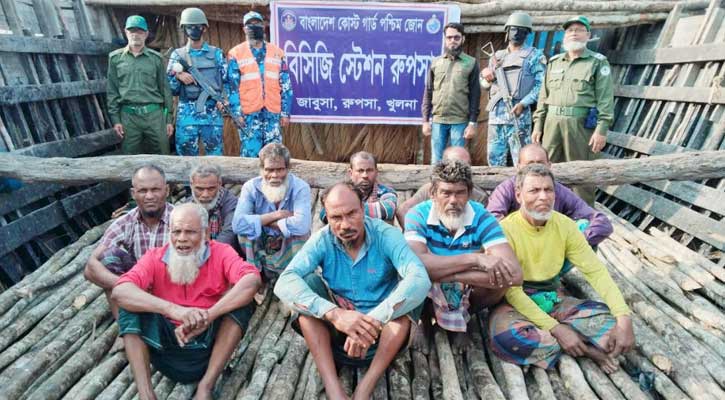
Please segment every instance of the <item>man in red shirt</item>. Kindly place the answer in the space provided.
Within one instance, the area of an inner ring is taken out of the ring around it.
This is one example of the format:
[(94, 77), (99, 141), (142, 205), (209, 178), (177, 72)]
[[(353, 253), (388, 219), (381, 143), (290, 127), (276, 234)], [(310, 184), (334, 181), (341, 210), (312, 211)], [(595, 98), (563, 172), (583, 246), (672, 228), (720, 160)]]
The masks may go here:
[(141, 399), (155, 399), (151, 383), (149, 360), (154, 367), (172, 380), (185, 383), (199, 380), (195, 399), (209, 399), (215, 383), (246, 329), (254, 309), (251, 300), (261, 284), (259, 272), (254, 266), (242, 260), (233, 248), (225, 244), (208, 239), (208, 212), (197, 204), (185, 204), (175, 208), (170, 217), (170, 244), (149, 250), (136, 265), (117, 281), (111, 297), (120, 307), (118, 322), (128, 358)]

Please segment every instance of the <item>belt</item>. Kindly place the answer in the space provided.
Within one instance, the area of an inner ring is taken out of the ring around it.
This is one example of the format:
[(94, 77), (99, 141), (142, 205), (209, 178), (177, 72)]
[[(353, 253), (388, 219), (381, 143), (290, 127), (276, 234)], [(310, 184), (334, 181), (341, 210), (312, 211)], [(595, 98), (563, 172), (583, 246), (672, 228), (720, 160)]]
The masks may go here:
[(161, 109), (161, 104), (151, 103), (153, 104), (137, 105), (123, 105), (120, 110), (128, 114), (141, 115), (150, 113)]
[(587, 117), (590, 107), (579, 107), (577, 106), (571, 107), (555, 106), (549, 105), (546, 112), (555, 115), (569, 117), (582, 118)]

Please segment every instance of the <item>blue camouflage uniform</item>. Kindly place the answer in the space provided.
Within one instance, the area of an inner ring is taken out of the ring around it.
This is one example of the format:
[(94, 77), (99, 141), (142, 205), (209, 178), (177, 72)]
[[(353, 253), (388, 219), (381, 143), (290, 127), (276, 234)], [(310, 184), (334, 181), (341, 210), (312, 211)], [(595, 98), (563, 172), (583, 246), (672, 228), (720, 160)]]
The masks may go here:
[[(517, 163), (519, 148), (512, 148), (510, 141), (516, 130), (513, 121), (507, 112), (504, 101), (500, 100), (488, 104), (489, 117), (488, 126), (488, 165), (493, 166), (506, 166), (508, 153), (510, 152), (514, 165)], [(512, 104), (522, 103), (525, 107), (519, 118), (519, 125), (524, 134), (519, 135), (522, 147), (531, 143), (531, 131), (532, 119), (531, 106), (537, 102), (539, 94), (543, 81), (546, 68), (546, 60), (541, 49), (524, 46), (518, 52), (529, 52), (523, 62), (520, 74), (523, 79), (532, 79), (531, 89), (526, 93), (520, 93), (519, 98), (513, 97)], [(503, 50), (496, 53), (497, 59), (501, 56), (507, 54), (508, 50)], [(517, 83), (509, 81), (509, 86), (514, 88)], [(492, 60), (488, 66), (493, 70)], [(501, 61), (497, 67), (501, 68)], [(492, 89), (492, 98), (494, 97)]]
[[(195, 93), (188, 90), (188, 86), (199, 87), (195, 85), (185, 85), (177, 80), (172, 69), (173, 65), (180, 59), (179, 49), (175, 49), (171, 54), (167, 68), (167, 74), (172, 94), (179, 97), (176, 121), (176, 151), (178, 155), (193, 156), (199, 155), (199, 138), (203, 142), (206, 155), (223, 155), (223, 115), (216, 107), (216, 101), (211, 99), (207, 100), (201, 112), (197, 110)], [(217, 71), (215, 85), (219, 85), (225, 97), (229, 97), (230, 89), (230, 84), (227, 73), (227, 64), (222, 50), (205, 42), (200, 49), (189, 48), (189, 56), (193, 59), (206, 58), (213, 58)], [(196, 93), (200, 92), (199, 88)]]
[[(231, 107), (234, 112), (244, 116), (244, 127), (240, 134), (240, 141), (241, 145), (240, 152), (240, 157), (257, 157), (261, 148), (270, 143), (282, 143), (282, 138), (280, 124), (280, 117), (290, 117), (293, 97), (293, 92), (286, 59), (283, 57), (279, 75), (281, 90), (281, 114), (273, 113), (264, 108), (257, 112), (249, 114), (243, 114), (241, 107), (239, 96), (240, 70), (236, 59), (230, 57), (228, 61), (229, 80), (231, 84), (230, 103)], [(260, 48), (251, 47), (251, 51), (257, 62), (260, 72), (260, 78), (264, 86), (264, 62), (266, 55), (266, 43)]]

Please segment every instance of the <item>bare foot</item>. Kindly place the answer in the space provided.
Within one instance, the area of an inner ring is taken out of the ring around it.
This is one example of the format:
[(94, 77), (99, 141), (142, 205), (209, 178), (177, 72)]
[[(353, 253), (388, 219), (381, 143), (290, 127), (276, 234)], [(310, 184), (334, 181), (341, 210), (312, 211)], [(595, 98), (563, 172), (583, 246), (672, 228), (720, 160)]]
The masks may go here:
[(211, 389), (200, 386), (198, 386), (196, 390), (196, 392), (193, 398), (193, 400), (212, 400), (213, 398)]
[(618, 361), (609, 356), (608, 354), (592, 346), (587, 345), (587, 356), (596, 362), (602, 370), (608, 374), (615, 372), (619, 369)]
[(463, 354), (468, 348), (473, 346), (473, 342), (467, 332), (453, 332), (452, 335), (451, 348), (454, 353), (459, 354)]

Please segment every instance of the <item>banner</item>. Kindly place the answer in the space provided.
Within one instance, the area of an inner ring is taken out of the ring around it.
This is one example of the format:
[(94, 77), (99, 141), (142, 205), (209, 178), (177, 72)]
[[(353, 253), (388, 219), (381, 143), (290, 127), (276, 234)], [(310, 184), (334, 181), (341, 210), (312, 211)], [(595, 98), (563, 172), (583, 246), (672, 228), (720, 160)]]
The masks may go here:
[(395, 124), (420, 124), (422, 120), (421, 104), (428, 70), (432, 59), (442, 54), (444, 42), (442, 29), (448, 22), (460, 20), (460, 10), (457, 5), (417, 3), (380, 3), (275, 1), (271, 3), (271, 41), (285, 51), (294, 93), (291, 121), (296, 122)]

